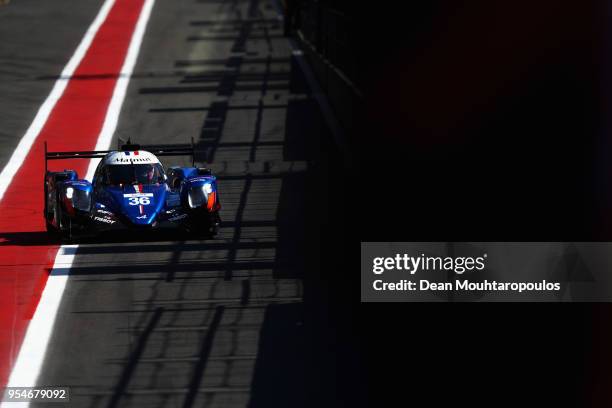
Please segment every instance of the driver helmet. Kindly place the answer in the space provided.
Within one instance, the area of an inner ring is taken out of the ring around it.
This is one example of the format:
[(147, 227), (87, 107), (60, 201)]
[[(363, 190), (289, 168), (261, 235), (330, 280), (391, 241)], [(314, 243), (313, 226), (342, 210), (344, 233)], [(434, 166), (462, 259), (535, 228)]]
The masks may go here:
[(139, 169), (138, 179), (142, 180), (146, 180), (147, 183), (152, 183), (155, 177), (155, 169), (153, 165), (149, 164), (146, 165)]

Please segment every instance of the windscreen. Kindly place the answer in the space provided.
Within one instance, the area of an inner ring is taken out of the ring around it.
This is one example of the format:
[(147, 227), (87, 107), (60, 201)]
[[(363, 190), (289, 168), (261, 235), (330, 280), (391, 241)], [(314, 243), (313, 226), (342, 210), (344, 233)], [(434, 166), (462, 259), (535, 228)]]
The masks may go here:
[(118, 186), (134, 184), (142, 184), (146, 185), (153, 184), (159, 184), (164, 182), (164, 172), (162, 166), (158, 163), (152, 164), (141, 164), (119, 165), (107, 165), (105, 169), (105, 176), (104, 181), (106, 185)]

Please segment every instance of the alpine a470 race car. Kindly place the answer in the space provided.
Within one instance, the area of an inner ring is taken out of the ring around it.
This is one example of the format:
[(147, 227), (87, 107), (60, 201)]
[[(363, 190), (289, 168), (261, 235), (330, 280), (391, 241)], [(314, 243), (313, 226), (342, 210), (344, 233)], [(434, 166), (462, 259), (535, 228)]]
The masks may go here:
[[(48, 232), (67, 240), (111, 230), (133, 230), (145, 232), (153, 229), (178, 228), (188, 232), (211, 237), (217, 233), (220, 221), (219, 213), (220, 205), (216, 179), (209, 168), (185, 167), (170, 167), (166, 172), (157, 156), (168, 156), (191, 155), (193, 164), (194, 148), (171, 145), (142, 146), (134, 144), (124, 144), (119, 150), (105, 151), (48, 152), (45, 143), (44, 215)], [(92, 181), (81, 179), (75, 170), (47, 171), (47, 160), (76, 159), (101, 158)]]

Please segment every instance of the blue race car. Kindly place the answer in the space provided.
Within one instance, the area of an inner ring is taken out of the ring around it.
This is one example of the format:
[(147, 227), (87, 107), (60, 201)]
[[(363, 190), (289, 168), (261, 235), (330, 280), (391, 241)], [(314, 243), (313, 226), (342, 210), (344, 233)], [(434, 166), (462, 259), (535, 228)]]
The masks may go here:
[(216, 179), (210, 169), (193, 167), (170, 167), (166, 173), (157, 156), (194, 155), (193, 143), (190, 148), (173, 145), (142, 146), (134, 144), (125, 144), (117, 151), (47, 152), (45, 143), (45, 169), (49, 160), (80, 158), (101, 158), (91, 182), (80, 178), (75, 170), (67, 170), (57, 172), (45, 170), (44, 193), (45, 197), (44, 215), (48, 232), (69, 241), (80, 236), (115, 230), (131, 230), (144, 232), (167, 227), (181, 229), (188, 232), (211, 237), (217, 234), (220, 222), (219, 211), (220, 205)]

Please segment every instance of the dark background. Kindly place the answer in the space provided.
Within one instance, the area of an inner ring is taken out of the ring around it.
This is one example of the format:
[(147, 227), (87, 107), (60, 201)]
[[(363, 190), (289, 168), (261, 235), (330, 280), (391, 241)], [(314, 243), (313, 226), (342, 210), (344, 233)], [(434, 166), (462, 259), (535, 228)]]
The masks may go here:
[[(604, 1), (561, 3), (555, 1), (463, 2), (438, 0), (412, 3), (401, 8), (395, 2), (362, 3), (335, 1), (318, 2), (318, 13), (303, 13), (301, 24), (309, 27), (319, 18), (319, 52), (346, 75), (365, 95), (348, 128), (354, 164), (348, 169), (338, 169), (330, 194), (329, 242), (324, 242), (324, 254), (329, 261), (330, 292), (341, 339), (359, 349), (354, 359), (363, 361), (362, 387), (368, 395), (369, 406), (426, 406), (441, 406), (445, 403), (461, 406), (483, 405), (601, 407), (610, 405), (609, 390), (612, 361), (610, 353), (612, 310), (608, 304), (359, 304), (356, 278), (352, 291), (346, 288), (349, 270), (357, 271), (359, 241), (595, 241), (612, 239), (610, 219), (610, 153), (609, 86), (610, 80), (609, 7)], [(328, 95), (340, 113), (345, 105), (355, 106), (355, 99), (338, 97), (331, 90)], [(346, 13), (346, 22), (325, 22), (326, 8)], [(333, 49), (329, 36), (342, 38), (342, 52)], [(308, 11), (314, 2), (301, 2)]]
[[(322, 88), (344, 129), (352, 164), (346, 167), (342, 151), (311, 117), (311, 100), (299, 104), (292, 122), (289, 154), (313, 161), (308, 178), (290, 183), (304, 188), (284, 190), (282, 235), (289, 248), (307, 249), (294, 254), (284, 249), (282, 262), (300, 263), (306, 277), (304, 309), (271, 307), (263, 329), (262, 366), (257, 367), (255, 403), (267, 406), (318, 406), (334, 407), (475, 406), (609, 407), (612, 359), (612, 308), (607, 304), (360, 304), (358, 253), (361, 241), (569, 241), (612, 240), (610, 103), (610, 7), (602, 0), (563, 3), (554, 0), (378, 2), (338, 0), (288, 0), (293, 20), (289, 31), (301, 44)], [(4, 119), (0, 132), (5, 160), (26, 128), (82, 34), (83, 25), (91, 21), (100, 1), (69, 1), (70, 9), (46, 2), (15, 0), (6, 8), (2, 55)], [(124, 131), (141, 131), (140, 121), (161, 138), (167, 126), (176, 126), (180, 120), (162, 122), (161, 111), (188, 107), (186, 96), (174, 99), (162, 90), (184, 80), (214, 82), (219, 78), (187, 78), (180, 74), (197, 20), (215, 18), (194, 7), (217, 1), (157, 2), (164, 9), (154, 14), (155, 36), (145, 38), (144, 53), (132, 83), (133, 100)], [(88, 365), (80, 381), (102, 378), (89, 359), (65, 359), (57, 351), (54, 372), (74, 373), (71, 363)], [(247, 12), (239, 22), (235, 48), (243, 51), (251, 22)], [(70, 339), (84, 351), (89, 344), (112, 345), (89, 335), (89, 342), (74, 336)], [(90, 250), (108, 258), (116, 252), (116, 245), (104, 245)], [(129, 284), (113, 295), (127, 302), (131, 297)], [(95, 323), (97, 328), (122, 321), (112, 315)], [(236, 77), (224, 77), (219, 92), (226, 93)], [(218, 109), (202, 114), (199, 120), (218, 119)], [(302, 134), (316, 134), (312, 139), (300, 144)], [(88, 357), (101, 362), (105, 355), (88, 353)], [(17, 35), (22, 27), (37, 35)], [(289, 323), (304, 318), (303, 329)], [(158, 264), (157, 268), (174, 270), (175, 265)], [(39, 22), (40, 26), (22, 24), (25, 19)], [(94, 275), (88, 288), (99, 288)], [(182, 251), (181, 244), (163, 250)], [(72, 300), (78, 304), (85, 291)], [(58, 341), (68, 350), (71, 343)]]

